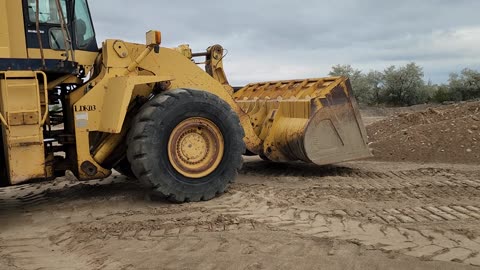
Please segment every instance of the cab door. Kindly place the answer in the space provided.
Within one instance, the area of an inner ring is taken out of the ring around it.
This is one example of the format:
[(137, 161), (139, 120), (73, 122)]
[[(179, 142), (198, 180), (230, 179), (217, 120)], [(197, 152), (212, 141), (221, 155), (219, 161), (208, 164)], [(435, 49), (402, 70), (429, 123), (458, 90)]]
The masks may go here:
[[(42, 48), (48, 50), (65, 51), (66, 49), (64, 34), (62, 30), (61, 23), (60, 14), (59, 14), (56, 0), (38, 0), (38, 8), (37, 5), (36, 0), (23, 0), (24, 4), (24, 14), (27, 48), (32, 49), (38, 49)], [(66, 26), (68, 29), (71, 15), (68, 8), (67, 0), (60, 0), (59, 2), (62, 10)], [(37, 33), (37, 7), (38, 9), (38, 26), (39, 36)], [(33, 52), (31, 50), (28, 57), (33, 58), (37, 58), (36, 55), (29, 55)]]
[(73, 46), (75, 50), (94, 52), (98, 52), (98, 48), (93, 25), (89, 9), (88, 2), (85, 0), (74, 0), (73, 33)]

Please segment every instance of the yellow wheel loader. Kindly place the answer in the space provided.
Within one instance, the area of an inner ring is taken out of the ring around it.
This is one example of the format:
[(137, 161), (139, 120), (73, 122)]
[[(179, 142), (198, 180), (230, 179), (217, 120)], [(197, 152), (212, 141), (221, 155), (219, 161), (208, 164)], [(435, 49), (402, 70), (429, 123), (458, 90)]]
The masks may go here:
[(79, 180), (100, 179), (110, 176), (113, 169), (136, 178), (161, 196), (177, 202), (208, 200), (223, 192), (234, 179), (242, 163), (242, 155), (259, 155), (266, 160), (277, 162), (300, 161), (319, 164), (329, 164), (370, 156), (366, 141), (366, 134), (347, 78), (339, 77), (253, 83), (239, 89), (230, 86), (223, 70), (224, 51), (220, 45), (211, 46), (204, 52), (195, 53), (186, 45), (170, 48), (161, 47), (161, 32), (149, 31), (146, 35), (146, 44), (137, 44), (115, 39), (105, 40), (98, 49), (87, 0), (0, 0), (0, 115), (2, 140), (0, 160), (2, 185), (16, 185), (35, 180), (50, 180), (71, 170)]

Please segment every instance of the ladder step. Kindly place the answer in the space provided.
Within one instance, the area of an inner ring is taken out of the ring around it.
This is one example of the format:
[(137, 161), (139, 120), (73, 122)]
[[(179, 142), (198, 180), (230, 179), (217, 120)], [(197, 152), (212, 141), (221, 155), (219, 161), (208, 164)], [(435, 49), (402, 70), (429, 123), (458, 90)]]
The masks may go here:
[(31, 113), (38, 112), (38, 110), (23, 110), (21, 111), (10, 111), (9, 114), (24, 113)]
[(14, 87), (37, 87), (37, 84), (33, 83), (17, 84), (19, 83), (7, 83), (7, 85), (10, 89), (10, 87), (16, 88)]

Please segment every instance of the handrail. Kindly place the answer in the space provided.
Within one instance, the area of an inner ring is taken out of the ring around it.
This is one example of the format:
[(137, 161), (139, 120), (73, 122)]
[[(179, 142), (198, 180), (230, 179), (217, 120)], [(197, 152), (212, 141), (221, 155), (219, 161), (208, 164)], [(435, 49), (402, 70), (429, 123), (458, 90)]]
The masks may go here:
[[(0, 120), (3, 125), (5, 125), (6, 128), (9, 129), (9, 126), (4, 117), (1, 111), (0, 112)], [(4, 74), (4, 75), (6, 79), (6, 72), (0, 72), (0, 74)], [(1, 96), (1, 92), (2, 88), (0, 88), (0, 94)]]
[(73, 41), (72, 41), (69, 29), (65, 26), (65, 17), (59, 0), (56, 0), (56, 4), (61, 26), (65, 49), (66, 57), (65, 61), (69, 61), (69, 54), (71, 54), (72, 60), (72, 65), (75, 61), (75, 57), (73, 49)]
[(40, 25), (39, 18), (40, 14), (39, 7), (39, 0), (36, 0), (36, 31), (37, 37), (39, 44), (40, 54), (43, 68), (46, 68), (46, 64), (44, 54), (44, 50), (41, 36), (40, 29)]
[[(44, 88), (45, 102), (45, 112), (40, 122), (42, 126), (44, 125), (48, 116), (49, 111), (48, 104), (48, 87), (47, 77), (45, 73), (40, 71), (35, 71), (36, 76), (38, 74), (40, 74), (43, 78), (44, 82), (43, 84)], [(41, 109), (40, 107), (40, 111), (41, 113)]]
[(2, 114), (0, 111), (0, 119), (3, 125), (5, 125), (6, 128), (9, 129), (9, 126)]

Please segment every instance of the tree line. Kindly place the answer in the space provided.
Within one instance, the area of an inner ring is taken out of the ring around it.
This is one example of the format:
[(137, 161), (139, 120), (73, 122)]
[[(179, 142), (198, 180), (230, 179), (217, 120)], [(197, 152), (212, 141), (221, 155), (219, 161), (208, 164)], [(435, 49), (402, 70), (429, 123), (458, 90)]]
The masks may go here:
[(417, 104), (430, 103), (441, 103), (449, 101), (462, 101), (480, 98), (480, 72), (478, 71), (466, 68), (459, 73), (450, 73), (448, 82), (444, 84), (434, 84), (429, 81), (424, 81), (424, 75), (423, 68), (413, 62), (402, 66), (390, 66), (382, 71), (373, 70), (367, 73), (354, 68), (350, 65), (337, 65), (333, 66), (329, 74), (331, 76), (344, 76), (349, 77), (352, 85), (354, 95), (359, 103), (363, 104), (372, 105), (409, 106)]

